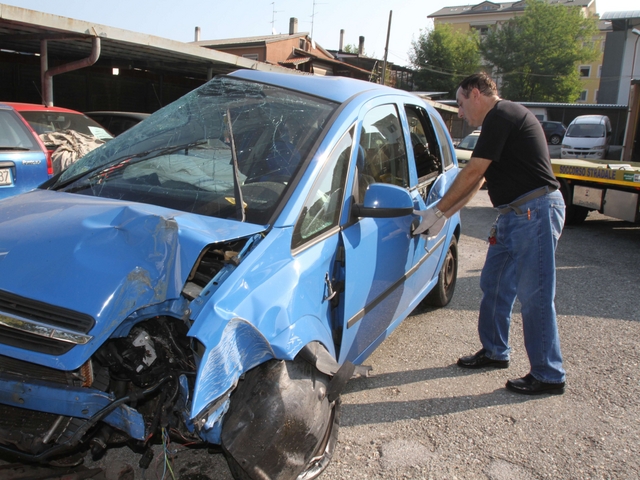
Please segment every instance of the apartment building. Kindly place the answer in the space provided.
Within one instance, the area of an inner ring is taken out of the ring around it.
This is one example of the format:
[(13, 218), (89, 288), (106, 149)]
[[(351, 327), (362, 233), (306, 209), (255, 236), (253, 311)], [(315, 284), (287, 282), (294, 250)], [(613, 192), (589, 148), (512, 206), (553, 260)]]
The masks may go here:
[[(477, 30), (481, 36), (486, 34), (490, 28), (494, 28), (524, 13), (527, 1), (507, 2), (500, 3), (485, 1), (475, 5), (445, 7), (428, 16), (436, 24), (450, 24), (454, 30), (462, 31)], [(583, 86), (581, 94), (576, 102), (583, 103), (597, 103), (598, 91), (602, 67), (606, 34), (611, 28), (610, 22), (600, 21), (599, 26), (600, 32), (589, 40), (593, 45), (598, 53), (598, 57), (593, 63), (576, 66), (580, 75)], [(547, 0), (552, 4), (563, 5), (581, 8), (585, 16), (596, 15), (596, 5), (595, 0)]]

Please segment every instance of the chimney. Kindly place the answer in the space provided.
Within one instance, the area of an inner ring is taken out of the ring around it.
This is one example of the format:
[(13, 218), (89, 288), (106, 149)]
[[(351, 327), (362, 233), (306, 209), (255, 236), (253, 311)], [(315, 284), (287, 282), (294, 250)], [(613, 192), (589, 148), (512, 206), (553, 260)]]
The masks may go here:
[(200, 38), (201, 30), (199, 26), (196, 26), (195, 29), (195, 40), (196, 42), (200, 41)]
[(340, 30), (339, 48), (339, 52), (343, 52), (344, 42), (344, 36), (345, 30), (343, 29)]
[(293, 35), (298, 33), (298, 19), (294, 17), (290, 17), (289, 30), (289, 35)]
[(365, 38), (364, 36), (360, 36), (359, 39), (358, 54), (359, 56), (364, 54), (364, 44)]

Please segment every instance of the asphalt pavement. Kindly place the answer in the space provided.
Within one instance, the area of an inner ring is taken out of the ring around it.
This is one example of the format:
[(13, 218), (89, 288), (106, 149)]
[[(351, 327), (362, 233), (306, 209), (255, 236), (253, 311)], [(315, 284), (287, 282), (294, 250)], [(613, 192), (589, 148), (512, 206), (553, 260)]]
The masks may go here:
[[(591, 212), (584, 225), (565, 228), (557, 250), (557, 313), (567, 377), (567, 390), (564, 395), (527, 397), (504, 390), (506, 379), (520, 377), (528, 373), (528, 360), (523, 346), (521, 317), (517, 303), (511, 330), (512, 358), (509, 370), (468, 371), (454, 365), (458, 357), (479, 350), (476, 327), (480, 298), (479, 277), (487, 248), (486, 235), (497, 213), (491, 208), (486, 191), (481, 191), (462, 212), (462, 235), (459, 245), (459, 274), (455, 295), (450, 305), (442, 309), (417, 309), (365, 362), (373, 367), (373, 377), (352, 380), (344, 391), (340, 436), (332, 462), (320, 479), (471, 479), (506, 480), (565, 479), (640, 479), (640, 314), (638, 309), (640, 272), (640, 227)], [(138, 466), (139, 457), (125, 448), (113, 449), (100, 462), (86, 462), (87, 467), (101, 467), (107, 480), (161, 479), (194, 480), (232, 480), (222, 454), (171, 447), (173, 458), (170, 472), (159, 447), (149, 469), (143, 472)]]

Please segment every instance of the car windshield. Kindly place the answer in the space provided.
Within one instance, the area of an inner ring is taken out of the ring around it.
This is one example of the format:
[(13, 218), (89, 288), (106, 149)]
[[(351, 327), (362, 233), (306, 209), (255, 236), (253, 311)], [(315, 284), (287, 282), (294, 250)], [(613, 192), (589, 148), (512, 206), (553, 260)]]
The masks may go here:
[(80, 133), (91, 136), (104, 141), (109, 140), (114, 137), (107, 132), (103, 126), (86, 116), (78, 113), (47, 111), (20, 111), (20, 113), (27, 121), (36, 133), (40, 135), (54, 132), (58, 132), (68, 130), (73, 130)]
[(603, 125), (597, 124), (573, 124), (568, 128), (566, 135), (570, 137), (577, 137), (596, 138), (605, 136), (605, 130)]
[(154, 114), (138, 126), (88, 154), (65, 170), (52, 188), (74, 193), (149, 203), (188, 212), (224, 218), (234, 218), (260, 224), (268, 223), (301, 165), (321, 133), (327, 121), (338, 104), (274, 86), (222, 76), (216, 78)]
[(459, 144), (456, 148), (468, 150), (472, 150), (474, 149), (477, 142), (479, 136), (474, 134), (475, 135), (469, 135), (464, 138)]

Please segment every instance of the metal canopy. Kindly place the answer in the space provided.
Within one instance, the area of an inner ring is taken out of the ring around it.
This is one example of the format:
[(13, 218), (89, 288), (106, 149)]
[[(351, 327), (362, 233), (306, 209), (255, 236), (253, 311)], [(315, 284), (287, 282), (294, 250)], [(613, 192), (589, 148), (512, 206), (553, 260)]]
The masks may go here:
[(130, 68), (155, 71), (159, 73), (168, 73), (205, 80), (215, 74), (231, 72), (239, 68), (294, 73), (292, 70), (181, 42), (168, 39), (106, 26), (12, 6), (0, 3), (0, 50), (31, 54), (41, 54), (41, 40), (47, 40), (47, 49), (49, 57), (70, 60), (87, 57), (92, 51), (92, 37), (99, 36), (101, 40), (101, 53), (96, 65), (115, 67), (123, 69)]

